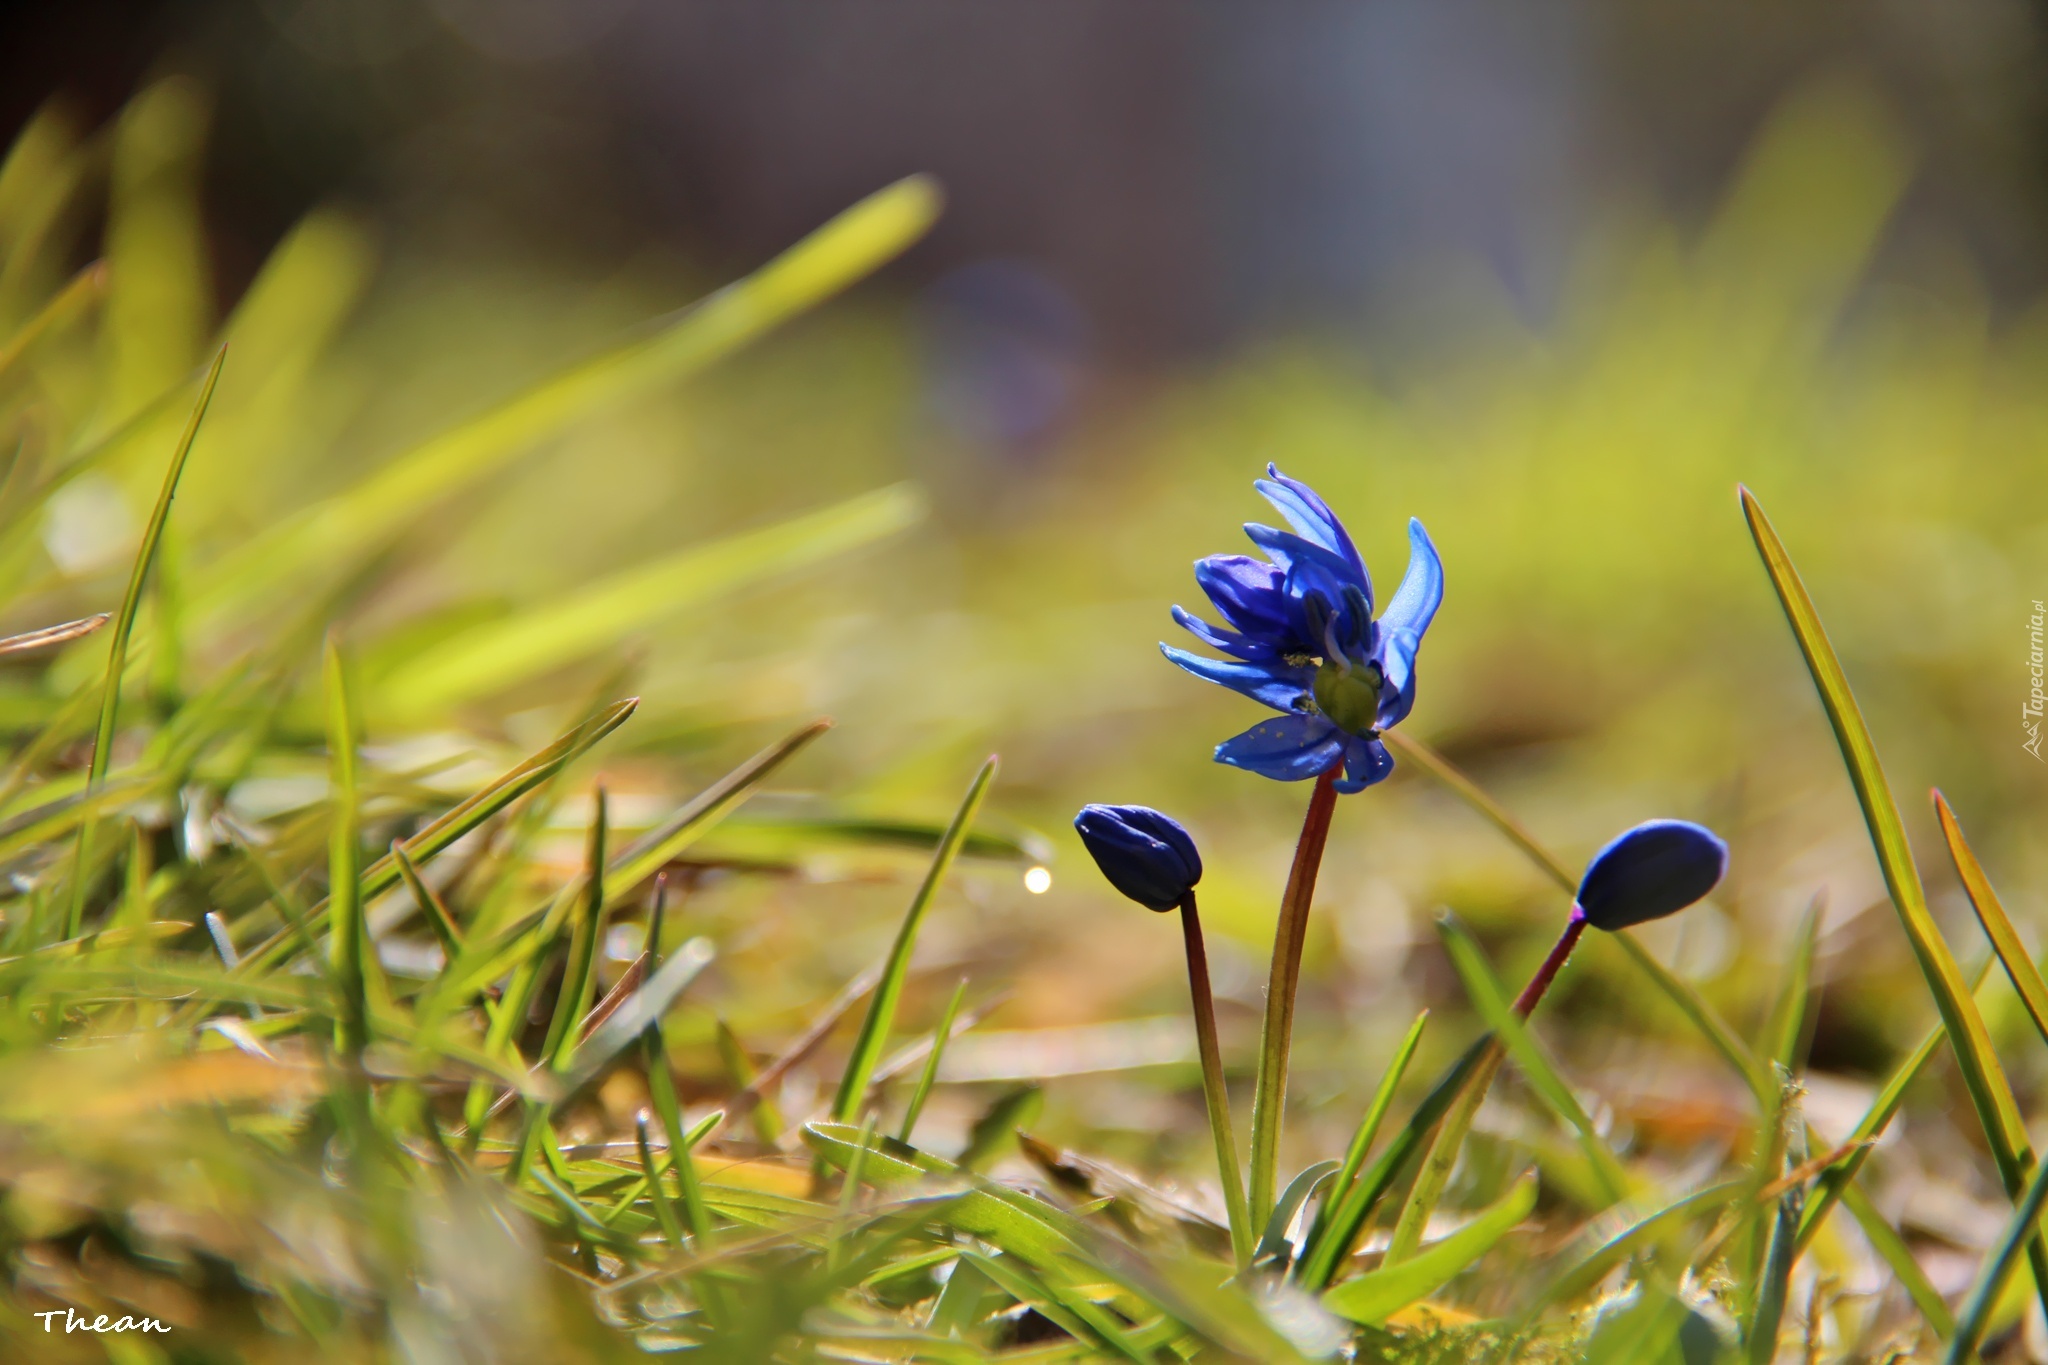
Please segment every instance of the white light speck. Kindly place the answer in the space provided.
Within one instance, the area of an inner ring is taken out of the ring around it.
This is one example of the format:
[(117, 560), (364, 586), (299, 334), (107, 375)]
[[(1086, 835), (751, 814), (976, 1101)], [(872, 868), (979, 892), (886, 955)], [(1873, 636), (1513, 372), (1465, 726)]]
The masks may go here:
[(1023, 882), (1025, 889), (1033, 895), (1043, 894), (1048, 891), (1052, 883), (1052, 875), (1049, 869), (1043, 866), (1033, 866), (1024, 873)]

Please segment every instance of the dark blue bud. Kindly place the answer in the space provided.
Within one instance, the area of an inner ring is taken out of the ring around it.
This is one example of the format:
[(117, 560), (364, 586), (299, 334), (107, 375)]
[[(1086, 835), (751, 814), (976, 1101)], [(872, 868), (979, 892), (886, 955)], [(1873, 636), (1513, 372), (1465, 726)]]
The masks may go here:
[(1120, 893), (1157, 912), (1175, 908), (1203, 874), (1198, 850), (1188, 832), (1173, 819), (1148, 807), (1090, 804), (1075, 817), (1075, 828), (1106, 878)]
[(1598, 852), (1589, 865), (1578, 890), (1577, 903), (1586, 920), (1595, 927), (1611, 932), (1667, 916), (1700, 900), (1712, 890), (1726, 872), (1728, 853), (1725, 843), (1709, 829), (1690, 822), (1666, 819), (1646, 822), (1623, 833)]

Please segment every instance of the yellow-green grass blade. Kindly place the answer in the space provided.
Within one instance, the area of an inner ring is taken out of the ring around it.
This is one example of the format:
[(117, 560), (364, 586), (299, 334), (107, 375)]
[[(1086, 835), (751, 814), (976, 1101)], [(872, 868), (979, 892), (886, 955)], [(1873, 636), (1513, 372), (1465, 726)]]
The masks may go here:
[(486, 623), (439, 642), (398, 667), (379, 683), (377, 697), (382, 709), (402, 719), (416, 719), (461, 702), (496, 693), (606, 647), (668, 615), (773, 576), (789, 573), (886, 537), (914, 524), (925, 514), (926, 500), (916, 485), (902, 482), (763, 528), (725, 537), (624, 571), (526, 609), (510, 619)]
[(1436, 926), (1454, 965), (1483, 1022), (1496, 1034), (1532, 1089), (1574, 1132), (1606, 1199), (1618, 1203), (1628, 1193), (1628, 1176), (1545, 1050), (1513, 1008), (1508, 995), (1476, 940), (1456, 917), (1447, 913), (1438, 916)]
[[(1848, 1141), (1854, 1143), (1873, 1141), (1882, 1134), (1902, 1102), (1907, 1088), (1915, 1081), (1946, 1038), (1946, 1029), (1937, 1023), (1896, 1068), (1857, 1124)], [(1861, 1145), (1819, 1176), (1814, 1197), (1803, 1212), (1799, 1238), (1800, 1249), (1808, 1245), (1846, 1186), (1858, 1174), (1871, 1149)]]
[(942, 200), (935, 181), (914, 175), (855, 204), (751, 275), (654, 326), (651, 332), (563, 371), (397, 457), (353, 488), (283, 520), (214, 566), (195, 597), (195, 616), (212, 621), (233, 615), (250, 600), (314, 567), (350, 562), (431, 512), (441, 501), (588, 415), (694, 374), (871, 273), (920, 238), (936, 219)]
[[(965, 995), (969, 979), (963, 976), (942, 1013), (917, 1083), (907, 1104), (897, 1135), (900, 1140), (908, 1142), (936, 1080), (945, 1049), (952, 1036), (954, 1023)], [(721, 1022), (721, 1045), (730, 1035)]]
[[(1761, 1107), (1769, 1104), (1775, 1092), (1767, 1071), (1708, 1001), (1693, 987), (1660, 962), (1627, 930), (1604, 936), (1617, 944), (1648, 977), (1702, 1036), (1746, 1082)], [(1390, 730), (1383, 736), (1389, 747), (1415, 762), (1507, 837), (1569, 896), (1576, 896), (1577, 880), (1568, 868), (1504, 807), (1434, 748), (1401, 730)]]
[(1303, 1260), (1299, 1280), (1312, 1291), (1324, 1288), (1351, 1251), (1373, 1211), (1409, 1162), (1422, 1148), (1433, 1128), (1491, 1059), (1499, 1057), (1498, 1047), (1490, 1033), (1476, 1040), (1436, 1082), (1382, 1154), (1339, 1199), (1324, 1237)]
[(107, 274), (104, 262), (93, 262), (82, 269), (33, 316), (0, 345), (0, 379), (19, 362), (41, 338), (67, 324), (104, 295)]
[(1785, 974), (1766, 1025), (1762, 1042), (1764, 1053), (1789, 1074), (1798, 1071), (1798, 1056), (1809, 1014), (1812, 977), (1819, 927), (1820, 905), (1817, 898), (1805, 911), (1794, 937), (1794, 950), (1786, 965)]
[[(622, 724), (638, 708), (638, 698), (628, 698), (606, 707), (421, 828), (403, 842), (407, 854), (416, 864), (423, 864), (525, 794), (533, 790)], [(367, 900), (388, 891), (401, 877), (395, 860), (387, 854), (362, 871), (362, 894)], [(294, 943), (290, 929), (280, 931), (244, 958), (244, 970), (272, 967)], [(328, 906), (324, 901), (308, 912), (306, 928), (315, 932), (327, 919)]]
[(561, 1075), (561, 1105), (567, 1105), (601, 1074), (614, 1058), (664, 1016), (680, 994), (697, 978), (715, 956), (710, 942), (700, 937), (687, 941), (626, 1001), (578, 1044), (572, 1063)]
[[(1873, 740), (1840, 663), (1801, 578), (1761, 506), (1746, 487), (1739, 493), (1750, 530), (1823, 703), (1864, 816), (1890, 897), (1937, 1006), (2008, 1197), (2019, 1199), (2032, 1169), (2033, 1156), (2008, 1079), (2000, 1066), (1987, 1028), (1955, 960), (1931, 914), (1897, 806), (1885, 780)], [(2043, 1306), (2048, 1306), (2048, 1250), (2037, 1237), (2028, 1248)]]
[(1885, 1261), (1937, 1336), (1948, 1339), (1957, 1331), (1955, 1321), (1939, 1291), (1935, 1289), (1904, 1239), (1876, 1208), (1858, 1185), (1850, 1184), (1843, 1187), (1841, 1202), (1855, 1218), (1866, 1239)]
[(2048, 984), (2023, 944), (2016, 929), (1969, 844), (1954, 813), (1938, 789), (1931, 794), (1945, 842), (1971, 905), (2027, 1012), (2044, 1039), (2048, 1041)]
[(1328, 1187), (1303, 1243), (1300, 1261), (1305, 1262), (1312, 1257), (1328, 1231), (1332, 1214), (1354, 1184), (1419, 1044), (1428, 1016), (1426, 1009), (1419, 1013), (1389, 1062), (1364, 1116), (1354, 1134), (1343, 1161)]
[(1601, 1282), (1615, 1266), (1670, 1238), (1694, 1218), (1717, 1211), (1742, 1197), (1750, 1183), (1740, 1179), (1721, 1182), (1684, 1196), (1639, 1219), (1605, 1239), (1549, 1284), (1523, 1313), (1531, 1317), (1548, 1305), (1575, 1300)]
[(832, 1117), (841, 1124), (851, 1121), (862, 1105), (870, 1080), (886, 1046), (908, 972), (918, 932), (982, 804), (999, 764), (992, 755), (978, 772), (956, 812), (907, 911), (865, 1015), (831, 1108)]
[(369, 1009), (366, 986), (366, 959), (371, 950), (364, 918), (359, 876), (358, 737), (346, 667), (337, 638), (330, 633), (323, 654), (333, 812), (329, 844), (330, 967), (340, 995), (338, 1045), (344, 1057), (358, 1067), (369, 1037)]
[(567, 961), (542, 1053), (543, 1065), (556, 1072), (566, 1069), (574, 1053), (576, 1025), (589, 1011), (595, 986), (594, 965), (603, 930), (604, 880), (609, 803), (601, 785), (595, 793), (595, 810), (589, 833), (583, 886), (577, 899), (580, 909), (573, 920)]
[(1351, 1279), (1322, 1294), (1322, 1306), (1354, 1322), (1377, 1326), (1400, 1309), (1421, 1300), (1473, 1265), (1531, 1213), (1538, 1194), (1536, 1177), (1526, 1174), (1498, 1201), (1455, 1232), (1430, 1245), (1408, 1260)]
[(443, 951), (445, 961), (453, 961), (463, 945), (463, 936), (445, 902), (425, 883), (416, 866), (405, 852), (401, 841), (393, 841), (390, 853), (407, 888), (422, 916), (428, 923)]
[[(219, 379), (226, 356), (225, 348), (218, 352), (205, 376), (198, 399), (168, 465), (155, 505), (146, 524), (111, 635), (92, 754), (88, 764), (88, 791), (103, 783), (110, 763), (129, 643), (151, 566), (161, 542), (178, 484)], [(89, 816), (79, 829), (65, 937), (74, 937), (81, 931), (89, 888), (96, 820)]]

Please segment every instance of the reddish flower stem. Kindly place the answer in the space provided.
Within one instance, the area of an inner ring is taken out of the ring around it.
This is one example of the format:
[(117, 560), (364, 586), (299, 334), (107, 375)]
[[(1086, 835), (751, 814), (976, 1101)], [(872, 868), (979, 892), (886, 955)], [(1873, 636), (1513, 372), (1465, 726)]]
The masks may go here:
[(1253, 1237), (1245, 1200), (1243, 1177), (1235, 1147), (1206, 952), (1194, 891), (1190, 889), (1180, 903), (1191, 996), (1206, 1103), (1226, 1207), (1234, 1257), (1240, 1274), (1249, 1268)]
[(1255, 1234), (1269, 1218), (1275, 1199), (1278, 1154), (1300, 969), (1308, 916), (1335, 804), (1335, 785), (1342, 759), (1316, 778), (1281, 907), (1272, 956), (1253, 1109), (1250, 1190), (1250, 1219)]

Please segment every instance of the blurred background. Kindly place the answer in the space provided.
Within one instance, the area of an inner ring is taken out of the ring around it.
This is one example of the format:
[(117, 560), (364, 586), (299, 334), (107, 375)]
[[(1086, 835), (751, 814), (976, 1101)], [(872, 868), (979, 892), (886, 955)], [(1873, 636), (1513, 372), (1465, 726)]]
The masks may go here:
[[(1657, 814), (1703, 819), (1731, 838), (1734, 873), (1712, 903), (1645, 936), (1748, 1034), (1759, 1028), (1799, 911), (1826, 903), (1812, 1117), (1827, 1132), (1931, 1019), (1820, 710), (1736, 508), (1737, 480), (1756, 490), (1801, 566), (1868, 710), (1942, 917), (1967, 964), (1984, 950), (1932, 830), (1925, 789), (1945, 790), (2022, 925), (2048, 924), (2048, 769), (2023, 750), (2030, 617), (2048, 590), (2048, 54), (2039, 10), (2003, 0), (1951, 4), (1271, 3), (982, 5), (612, 0), (84, 0), (0, 17), (0, 129), (78, 184), (40, 219), (50, 280), (106, 252), (112, 279), (102, 330), (40, 368), (48, 400), (103, 428), (204, 358), (220, 328), (242, 337), (177, 504), (179, 551), (197, 570), (417, 441), (759, 264), (841, 208), (906, 173), (934, 172), (949, 201), (935, 232), (877, 277), (710, 373), (576, 423), (438, 511), (342, 610), (372, 677), (394, 677), (429, 643), (695, 543), (909, 479), (930, 499), (921, 523), (847, 556), (687, 611), (652, 615), (561, 669), (371, 714), (372, 740), (519, 746), (609, 686), (648, 698), (603, 760), (628, 825), (813, 714), (839, 723), (706, 858), (682, 913), (727, 952), (684, 1027), (710, 1079), (715, 1016), (766, 1055), (887, 944), (919, 860), (863, 848), (777, 860), (776, 811), (942, 819), (984, 753), (1004, 756), (990, 819), (1052, 870), (1034, 895), (1015, 860), (971, 864), (931, 922), (912, 1017), (928, 1022), (963, 971), (1000, 1007), (957, 1047), (924, 1131), (943, 1149), (1011, 1082), (1047, 1076), (1039, 1129), (1149, 1172), (1206, 1160), (1176, 935), (1103, 887), (1066, 827), (1082, 801), (1148, 802), (1184, 818), (1202, 841), (1227, 1041), (1248, 1072), (1273, 915), (1306, 792), (1212, 765), (1210, 749), (1259, 715), (1158, 658), (1197, 555), (1246, 549), (1238, 523), (1272, 518), (1250, 485), (1269, 460), (1316, 485), (1346, 519), (1386, 592), (1419, 515), (1444, 553), (1448, 582), (1408, 729), (1452, 755), (1575, 866), (1620, 828)], [(1425, 1064), (1474, 1033), (1428, 917), (1453, 907), (1518, 978), (1550, 942), (1566, 905), (1516, 850), (1411, 768), (1340, 806), (1309, 947), (1294, 1164), (1337, 1149), (1413, 1012), (1436, 1008)], [(1574, 1078), (1676, 1153), (1737, 1132), (1745, 1101), (1609, 946), (1594, 945), (1546, 1016)], [(22, 625), (111, 601), (162, 467), (159, 445), (66, 486), (30, 562), (9, 563)], [(1913, 1113), (1895, 1201), (1940, 1199), (1893, 1215), (1961, 1242), (1994, 1213), (1941, 1077)], [(256, 816), (291, 809), (293, 772), (262, 772), (230, 795)], [(229, 665), (244, 634), (199, 631), (179, 667), (198, 679)], [(2038, 1106), (2048, 1070), (2007, 1008), (2013, 1070)], [(21, 726), (53, 706), (51, 684), (22, 676), (0, 700)], [(801, 1114), (825, 1062), (782, 1097)]]

